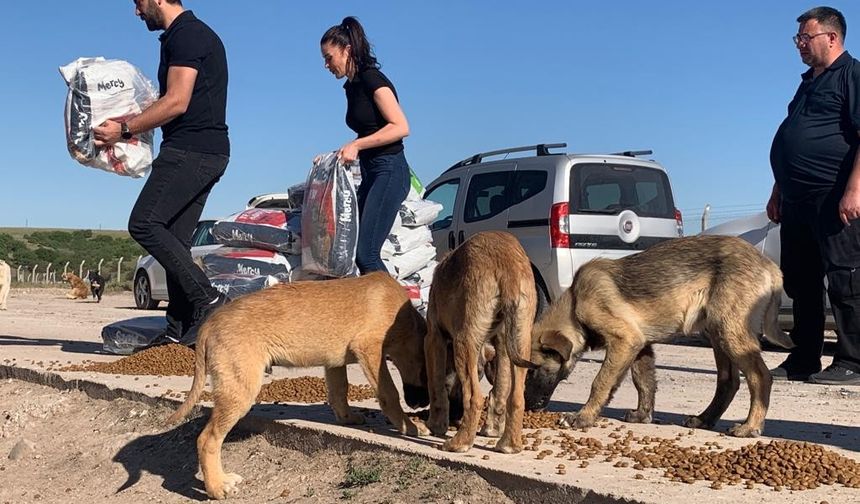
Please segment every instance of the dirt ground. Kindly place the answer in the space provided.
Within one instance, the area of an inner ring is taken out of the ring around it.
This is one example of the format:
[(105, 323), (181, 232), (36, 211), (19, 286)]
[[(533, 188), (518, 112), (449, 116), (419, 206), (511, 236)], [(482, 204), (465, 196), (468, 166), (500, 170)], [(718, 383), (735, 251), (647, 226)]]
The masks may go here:
[[(170, 430), (163, 429), (161, 423), (171, 410), (120, 399), (112, 401), (95, 400), (78, 391), (64, 391), (10, 379), (0, 383), (0, 503), (42, 502), (47, 503), (137, 503), (144, 502), (177, 503), (205, 499), (196, 454), (195, 440), (203, 425), (202, 417)], [(239, 496), (229, 501), (240, 503), (382, 502), (497, 503), (511, 502), (504, 494), (473, 473), (443, 468), (421, 457), (411, 457), (364, 451), (346, 453), (324, 450), (309, 454), (272, 445), (263, 435), (233, 434), (229, 437), (224, 450), (224, 464), (246, 477)]]
[[(196, 438), (202, 428), (205, 416), (168, 430), (161, 423), (173, 410), (122, 399), (110, 401), (92, 399), (80, 391), (64, 391), (11, 379), (0, 382), (0, 504), (28, 502), (61, 503), (173, 503), (206, 500), (196, 454)], [(229, 502), (243, 503), (382, 502), (499, 503), (513, 502), (474, 473), (440, 467), (426, 458), (367, 451), (340, 453), (327, 448), (309, 454), (276, 446), (261, 435), (233, 434), (228, 437), (223, 454), (225, 467), (244, 476), (240, 494)], [(48, 331), (85, 332), (98, 325), (142, 315), (133, 306), (131, 295), (118, 293), (106, 296), (101, 305), (88, 301), (63, 299), (64, 289), (13, 289), (7, 312), (0, 312), (0, 346)], [(97, 355), (98, 345), (68, 349), (96, 360), (113, 357)]]

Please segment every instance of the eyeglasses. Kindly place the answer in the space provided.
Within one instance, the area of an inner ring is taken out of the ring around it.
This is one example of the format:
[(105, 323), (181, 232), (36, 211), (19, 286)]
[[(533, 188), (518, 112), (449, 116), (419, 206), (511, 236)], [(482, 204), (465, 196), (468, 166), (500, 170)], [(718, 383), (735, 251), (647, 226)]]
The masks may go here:
[(820, 32), (820, 33), (809, 35), (811, 34), (803, 33), (799, 34), (792, 37), (792, 39), (795, 45), (801, 45), (799, 44), (807, 45), (812, 39), (821, 35), (828, 35), (835, 32)]

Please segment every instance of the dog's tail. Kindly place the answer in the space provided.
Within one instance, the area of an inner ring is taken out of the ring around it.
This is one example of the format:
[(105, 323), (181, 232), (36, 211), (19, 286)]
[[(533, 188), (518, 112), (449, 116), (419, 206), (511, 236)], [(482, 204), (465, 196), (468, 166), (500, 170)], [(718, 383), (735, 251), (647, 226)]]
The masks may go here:
[(763, 324), (763, 331), (765, 339), (776, 345), (789, 349), (795, 346), (789, 335), (782, 330), (779, 324), (779, 311), (781, 304), (783, 288), (783, 283), (782, 274), (779, 268), (772, 262), (767, 259), (770, 282), (770, 297), (767, 301)]
[(185, 401), (180, 406), (165, 422), (168, 425), (173, 425), (178, 423), (187, 417), (194, 407), (202, 395), (206, 380), (207, 369), (206, 364), (207, 341), (209, 332), (212, 325), (208, 323), (204, 323), (200, 328), (196, 339), (195, 358), (195, 371), (192, 386), (186, 397)]
[(520, 336), (531, 339), (531, 334), (522, 334), (522, 328), (520, 324), (518, 315), (520, 294), (518, 287), (517, 289), (510, 289), (508, 295), (502, 292), (501, 312), (506, 334), (504, 335), (507, 352), (512, 362), (517, 366), (529, 369), (535, 369), (540, 367), (520, 355), (519, 346)]

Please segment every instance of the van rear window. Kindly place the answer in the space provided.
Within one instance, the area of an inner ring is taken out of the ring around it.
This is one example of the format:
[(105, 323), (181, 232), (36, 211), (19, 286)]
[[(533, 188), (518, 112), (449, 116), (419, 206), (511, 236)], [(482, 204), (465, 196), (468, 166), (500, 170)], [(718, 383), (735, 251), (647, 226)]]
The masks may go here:
[(572, 167), (570, 194), (570, 214), (600, 214), (615, 215), (624, 210), (633, 210), (638, 216), (647, 217), (674, 218), (674, 204), (668, 179), (664, 171), (644, 166), (600, 164), (579, 164)]

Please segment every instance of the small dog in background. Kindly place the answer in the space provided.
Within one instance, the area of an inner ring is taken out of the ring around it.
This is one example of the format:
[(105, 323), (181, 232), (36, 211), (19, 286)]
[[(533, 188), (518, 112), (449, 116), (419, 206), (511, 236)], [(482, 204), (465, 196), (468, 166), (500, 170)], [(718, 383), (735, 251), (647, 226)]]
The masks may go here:
[(91, 294), (93, 299), (96, 299), (99, 304), (101, 301), (105, 286), (106, 280), (98, 272), (94, 271), (90, 271), (87, 276), (87, 279), (90, 283), (90, 288)]
[(87, 299), (90, 294), (89, 289), (85, 282), (77, 275), (71, 272), (67, 272), (62, 275), (62, 279), (71, 285), (71, 290), (65, 295), (69, 299)]

